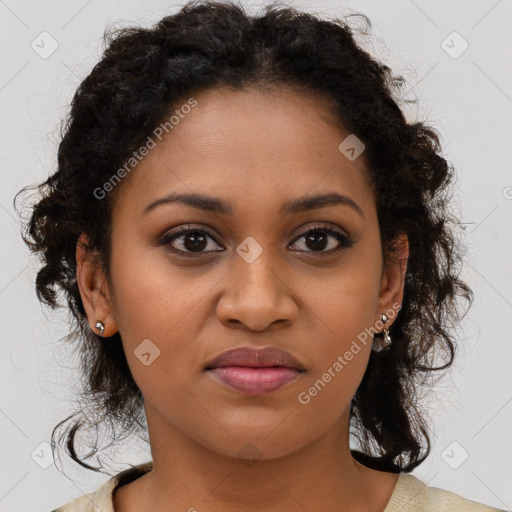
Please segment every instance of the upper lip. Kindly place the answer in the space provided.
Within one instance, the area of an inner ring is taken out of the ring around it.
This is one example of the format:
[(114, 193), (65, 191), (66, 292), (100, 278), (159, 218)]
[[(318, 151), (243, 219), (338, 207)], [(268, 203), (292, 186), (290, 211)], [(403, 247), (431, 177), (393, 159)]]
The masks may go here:
[(273, 366), (295, 368), (303, 372), (304, 369), (298, 361), (289, 353), (276, 347), (253, 348), (251, 347), (241, 347), (229, 350), (222, 353), (210, 362), (205, 368), (208, 369), (231, 366), (254, 367), (271, 367)]

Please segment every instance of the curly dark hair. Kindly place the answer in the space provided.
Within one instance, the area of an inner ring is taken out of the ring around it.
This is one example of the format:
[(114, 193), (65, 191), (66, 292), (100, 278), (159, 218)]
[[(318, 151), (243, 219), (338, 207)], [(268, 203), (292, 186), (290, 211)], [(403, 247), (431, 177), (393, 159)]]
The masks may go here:
[[(460, 279), (461, 253), (455, 230), (461, 226), (450, 208), (455, 169), (442, 157), (438, 133), (424, 122), (408, 123), (394, 95), (406, 82), (360, 47), (346, 18), (329, 20), (277, 3), (266, 6), (264, 12), (251, 17), (239, 3), (192, 1), (149, 28), (131, 27), (105, 30), (103, 56), (76, 91), (62, 129), (57, 170), (43, 184), (23, 189), (36, 188), (39, 194), (21, 234), (25, 242), (43, 261), (35, 282), (38, 299), (52, 308), (63, 307), (57, 293), (64, 294), (72, 323), (77, 327), (66, 339), (75, 343), (80, 353), (83, 406), (52, 429), (52, 449), (65, 440), (68, 455), (86, 469), (101, 470), (84, 462), (99, 450), (97, 446), (83, 458), (75, 451), (75, 434), (84, 427), (96, 429), (106, 421), (111, 425), (113, 442), (131, 433), (145, 433), (143, 397), (129, 370), (118, 332), (105, 343), (89, 327), (76, 280), (76, 244), (82, 232), (88, 236), (89, 244), (109, 276), (112, 205), (122, 183), (103, 200), (93, 200), (95, 190), (109, 179), (185, 96), (221, 86), (235, 88), (277, 86), (318, 93), (332, 102), (333, 113), (344, 128), (358, 137), (366, 146), (364, 155), (374, 191), (381, 236), (384, 263), (394, 262), (394, 243), (399, 232), (408, 234), (409, 252), (402, 307), (391, 329), (393, 342), (389, 350), (371, 353), (367, 369), (350, 406), (351, 431), (362, 450), (351, 450), (355, 459), (370, 468), (393, 472), (409, 472), (425, 460), (431, 448), (426, 414), (419, 407), (419, 392), (432, 383), (433, 372), (450, 367), (457, 349), (451, 329), (462, 319), (461, 298), (470, 308), (473, 291)], [(55, 443), (56, 431), (78, 415)], [(434, 365), (440, 351), (444, 358), (441, 366)], [(366, 16), (358, 14), (368, 27), (372, 24)], [(119, 426), (118, 436), (112, 431)]]

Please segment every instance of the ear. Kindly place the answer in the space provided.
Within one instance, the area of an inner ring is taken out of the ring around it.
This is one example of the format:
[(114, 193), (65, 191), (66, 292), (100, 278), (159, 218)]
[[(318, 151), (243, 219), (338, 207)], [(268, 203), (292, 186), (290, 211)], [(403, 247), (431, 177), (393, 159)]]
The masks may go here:
[(379, 320), (382, 313), (386, 314), (390, 318), (390, 323), (385, 326), (388, 327), (392, 324), (397, 315), (403, 300), (403, 296), (409, 251), (408, 238), (405, 233), (399, 233), (395, 239), (393, 252), (391, 261), (385, 263), (382, 274), (381, 286), (378, 303), (378, 314)]
[(92, 330), (97, 334), (99, 330), (95, 328), (96, 321), (101, 321), (106, 325), (102, 337), (109, 337), (116, 333), (118, 329), (113, 316), (111, 299), (107, 280), (102, 267), (92, 250), (88, 250), (89, 244), (88, 238), (83, 232), (77, 242), (76, 251), (76, 259), (77, 263), (76, 274), (77, 283), (80, 291), (82, 302), (86, 311), (87, 317)]

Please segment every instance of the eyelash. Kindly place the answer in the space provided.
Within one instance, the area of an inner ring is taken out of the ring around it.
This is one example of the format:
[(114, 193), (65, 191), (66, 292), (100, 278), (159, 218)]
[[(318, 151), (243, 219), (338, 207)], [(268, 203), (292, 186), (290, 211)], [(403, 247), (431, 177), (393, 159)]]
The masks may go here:
[[(290, 245), (294, 244), (303, 237), (316, 233), (321, 233), (329, 235), (335, 238), (341, 244), (337, 248), (326, 251), (298, 251), (308, 253), (318, 257), (333, 255), (344, 249), (350, 248), (354, 242), (351, 238), (333, 229), (327, 225), (316, 226), (299, 235)], [(218, 244), (213, 235), (207, 230), (187, 226), (177, 229), (166, 234), (158, 241), (158, 246), (169, 246), (169, 250), (180, 255), (190, 255), (196, 257), (214, 252), (223, 252), (221, 251), (204, 251), (200, 252), (184, 251), (172, 247), (170, 243), (184, 235), (192, 233), (208, 236)]]

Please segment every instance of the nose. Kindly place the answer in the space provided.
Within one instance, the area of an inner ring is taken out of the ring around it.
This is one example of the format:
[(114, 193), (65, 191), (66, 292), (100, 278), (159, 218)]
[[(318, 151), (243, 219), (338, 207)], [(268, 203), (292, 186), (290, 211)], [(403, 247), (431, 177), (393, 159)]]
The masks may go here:
[(270, 259), (265, 256), (265, 251), (251, 264), (237, 255), (232, 269), (225, 278), (226, 287), (217, 304), (217, 317), (226, 326), (230, 328), (242, 328), (253, 331), (266, 331), (273, 328), (291, 325), (296, 320), (298, 313), (297, 302), (294, 297), (293, 286), (288, 275), (284, 275), (276, 265), (271, 265)]

